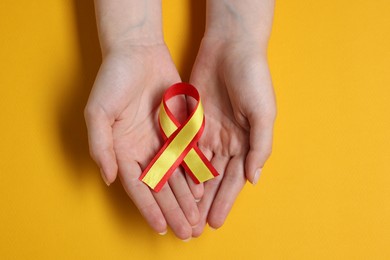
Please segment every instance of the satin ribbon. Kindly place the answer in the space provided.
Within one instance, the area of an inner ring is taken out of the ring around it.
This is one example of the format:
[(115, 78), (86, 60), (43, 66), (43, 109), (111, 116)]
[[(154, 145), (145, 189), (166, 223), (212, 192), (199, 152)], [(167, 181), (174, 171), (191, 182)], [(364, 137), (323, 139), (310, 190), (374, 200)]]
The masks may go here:
[[(141, 180), (156, 192), (160, 191), (163, 186), (178, 166), (182, 165), (186, 172), (192, 179), (197, 184), (201, 183), (218, 176), (218, 173), (198, 147), (197, 143), (203, 132), (205, 124), (205, 120), (204, 113), (199, 94), (195, 87), (186, 83), (177, 83), (166, 90), (163, 96), (159, 112), (159, 121), (160, 131), (165, 141), (165, 143), (143, 172), (139, 179)], [(171, 98), (178, 95), (185, 95), (193, 97), (197, 102), (196, 106), (184, 123), (181, 125), (168, 108), (167, 101)]]

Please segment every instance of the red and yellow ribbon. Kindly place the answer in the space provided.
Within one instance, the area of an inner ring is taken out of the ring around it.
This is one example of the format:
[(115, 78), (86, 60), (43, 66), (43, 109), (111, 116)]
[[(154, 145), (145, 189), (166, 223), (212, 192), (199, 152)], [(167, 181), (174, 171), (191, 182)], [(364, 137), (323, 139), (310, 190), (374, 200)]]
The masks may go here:
[[(182, 165), (185, 170), (191, 177), (195, 183), (201, 183), (218, 176), (218, 173), (198, 147), (197, 143), (201, 136), (205, 125), (205, 119), (203, 109), (198, 91), (192, 85), (185, 83), (177, 83), (166, 90), (161, 103), (159, 114), (159, 122), (161, 133), (165, 140), (165, 143), (143, 172), (139, 179), (145, 183), (156, 192), (160, 191), (163, 186), (178, 166)], [(193, 97), (198, 102), (195, 108), (184, 123), (180, 124), (171, 112), (167, 106), (167, 101), (171, 98), (178, 95), (185, 95)]]

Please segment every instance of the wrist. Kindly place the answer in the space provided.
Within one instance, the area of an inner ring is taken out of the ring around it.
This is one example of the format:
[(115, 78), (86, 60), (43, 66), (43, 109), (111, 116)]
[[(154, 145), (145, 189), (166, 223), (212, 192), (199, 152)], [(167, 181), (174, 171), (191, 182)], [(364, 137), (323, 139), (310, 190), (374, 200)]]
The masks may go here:
[(210, 51), (210, 55), (220, 55), (224, 56), (226, 55), (230, 55), (229, 53), (237, 51), (243, 53), (253, 53), (260, 54), (265, 57), (267, 56), (268, 42), (257, 38), (241, 37), (243, 38), (237, 37), (218, 37), (215, 33), (211, 34), (206, 33), (202, 39), (202, 47)]
[(146, 36), (144, 35), (139, 37), (135, 36), (131, 37), (127, 37), (118, 38), (109, 42), (100, 40), (101, 49), (103, 58), (109, 54), (118, 53), (127, 53), (132, 50), (136, 49), (155, 48), (153, 47), (166, 46), (162, 36), (154, 35)]
[(96, 16), (100, 43), (103, 55), (106, 53), (125, 49), (132, 46), (151, 46), (164, 44), (162, 25), (161, 1), (156, 1), (148, 2), (144, 0), (121, 0), (115, 1), (95, 0)]
[[(228, 40), (223, 40), (213, 37), (204, 37), (202, 40), (200, 50), (198, 56), (203, 57), (199, 60), (208, 61), (201, 66), (213, 66), (217, 67), (219, 72), (225, 73), (227, 68), (231, 71), (239, 70), (241, 68), (251, 68), (255, 64), (267, 64), (267, 47), (257, 42), (259, 41), (252, 41), (247, 39), (243, 40), (236, 40), (232, 41)], [(224, 78), (224, 73), (218, 76)], [(232, 66), (236, 69), (231, 70)]]
[(226, 42), (233, 42), (235, 41), (242, 42), (246, 41), (251, 42), (256, 42), (261, 45), (266, 47), (267, 45), (271, 30), (273, 14), (273, 0), (251, 0), (243, 1), (227, 0), (223, 1), (217, 0), (207, 0), (206, 26), (205, 33), (205, 38), (216, 38)]

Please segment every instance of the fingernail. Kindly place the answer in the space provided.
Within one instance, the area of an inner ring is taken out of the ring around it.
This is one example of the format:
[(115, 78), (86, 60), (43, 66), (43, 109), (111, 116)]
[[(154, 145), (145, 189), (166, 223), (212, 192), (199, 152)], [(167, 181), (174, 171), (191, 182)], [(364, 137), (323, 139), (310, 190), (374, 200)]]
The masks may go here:
[(212, 231), (216, 231), (217, 229), (210, 226), (209, 227)]
[(201, 199), (195, 199), (196, 204), (197, 203), (200, 202)]
[(185, 242), (189, 242), (192, 238), (193, 237), (190, 237), (181, 241)]
[(255, 175), (253, 181), (253, 185), (256, 185), (259, 179), (262, 169), (260, 168), (256, 170)]
[(102, 178), (107, 186), (111, 185), (110, 184), (107, 179), (103, 170), (101, 168), (100, 170)]
[(168, 231), (166, 229), (164, 232), (163, 232), (157, 234), (164, 236), (162, 235), (166, 235)]

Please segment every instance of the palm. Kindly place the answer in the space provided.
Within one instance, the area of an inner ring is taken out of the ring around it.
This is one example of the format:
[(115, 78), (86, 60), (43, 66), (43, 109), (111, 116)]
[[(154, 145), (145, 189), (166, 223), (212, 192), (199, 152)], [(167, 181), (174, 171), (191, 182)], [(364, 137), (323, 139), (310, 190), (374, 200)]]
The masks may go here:
[[(117, 97), (113, 97), (113, 108), (118, 110), (116, 119), (113, 125), (113, 136), (115, 152), (119, 161), (134, 161), (139, 163), (143, 169), (155, 154), (162, 144), (158, 128), (157, 118), (158, 108), (164, 89), (174, 83), (180, 81), (179, 76), (165, 49), (157, 49), (152, 51), (148, 50), (146, 56), (143, 52), (139, 57), (136, 55), (131, 57), (122, 64), (116, 65), (122, 69), (126, 68), (128, 72), (123, 75), (123, 82), (126, 85)], [(183, 104), (175, 104), (177, 107), (177, 111), (183, 113), (184, 109)]]
[[(273, 93), (266, 63), (261, 62), (262, 58), (250, 53), (246, 55), (248, 51), (236, 45), (224, 46), (219, 45), (215, 40), (203, 40), (191, 77), (191, 81), (200, 91), (205, 110), (206, 120), (206, 125), (204, 133), (198, 144), (208, 157), (221, 176), (206, 183), (204, 196), (198, 206), (201, 214), (201, 222), (194, 231), (195, 235), (199, 235), (202, 231), (206, 221), (216, 229), (222, 225), (236, 198), (246, 181), (245, 177), (249, 152), (253, 143), (253, 125), (259, 122), (258, 118), (267, 118), (269, 112), (275, 107)], [(244, 44), (245, 48), (248, 49), (248, 44)]]
[(248, 146), (248, 141), (249, 131), (240, 125), (234, 115), (234, 109), (230, 100), (225, 84), (222, 82), (216, 82), (212, 84), (208, 83), (207, 85), (206, 80), (203, 84), (199, 81), (199, 91), (207, 94), (201, 95), (206, 113), (206, 124), (204, 133), (199, 143), (200, 146), (207, 150), (210, 155), (211, 152), (216, 155), (227, 157), (235, 156), (244, 153)]

